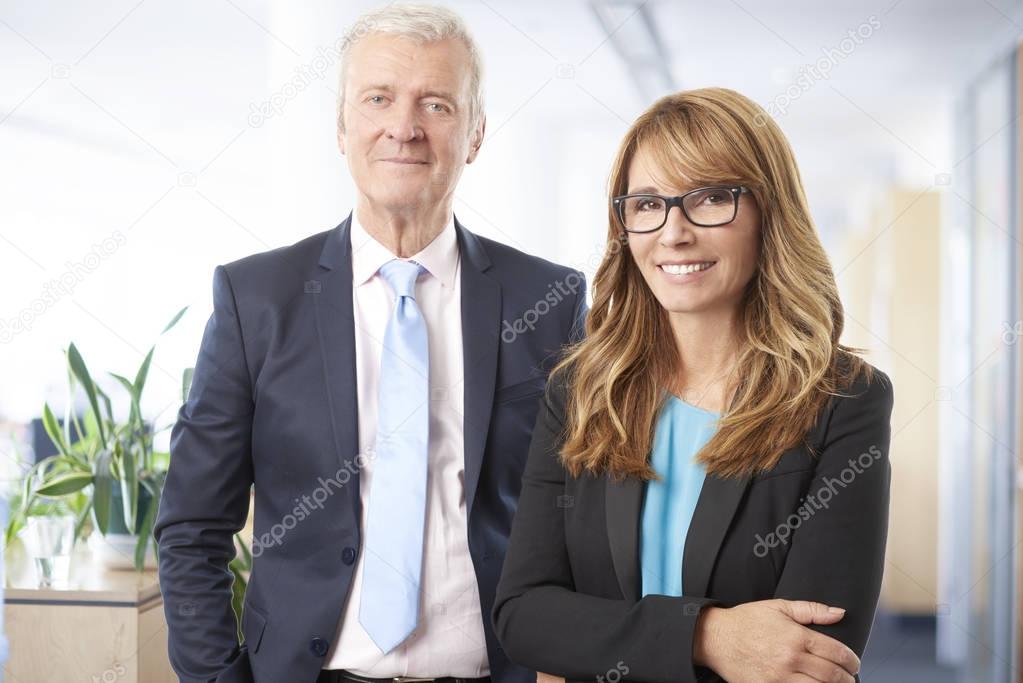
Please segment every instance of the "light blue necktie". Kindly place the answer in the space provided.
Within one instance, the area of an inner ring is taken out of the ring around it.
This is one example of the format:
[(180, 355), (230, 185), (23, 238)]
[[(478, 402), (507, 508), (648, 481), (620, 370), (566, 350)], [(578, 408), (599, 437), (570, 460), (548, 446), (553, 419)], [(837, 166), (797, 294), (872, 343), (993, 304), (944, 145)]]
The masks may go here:
[(396, 296), (395, 309), (386, 329), (379, 379), (379, 413), (363, 562), (363, 577), (359, 621), (382, 653), (387, 653), (407, 638), (417, 625), (423, 546), (428, 458), (429, 404), (429, 360), (427, 327), (415, 297), (416, 279), (426, 269), (412, 261), (392, 260), (381, 267), (379, 271)]

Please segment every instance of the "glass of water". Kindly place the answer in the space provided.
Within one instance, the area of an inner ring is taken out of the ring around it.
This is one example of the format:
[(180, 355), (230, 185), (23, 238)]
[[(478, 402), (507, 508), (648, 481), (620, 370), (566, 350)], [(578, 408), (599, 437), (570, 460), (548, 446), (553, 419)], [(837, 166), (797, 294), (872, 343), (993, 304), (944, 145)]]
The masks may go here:
[(31, 516), (27, 518), (24, 538), (26, 547), (35, 564), (36, 573), (40, 586), (57, 586), (66, 585), (68, 581), (74, 536), (75, 517), (70, 515), (58, 515), (54, 516)]

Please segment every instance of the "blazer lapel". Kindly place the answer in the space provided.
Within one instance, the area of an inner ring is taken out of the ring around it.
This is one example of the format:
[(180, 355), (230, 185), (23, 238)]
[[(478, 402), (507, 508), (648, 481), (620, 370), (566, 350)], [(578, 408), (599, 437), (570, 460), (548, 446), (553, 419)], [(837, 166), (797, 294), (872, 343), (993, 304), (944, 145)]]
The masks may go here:
[[(357, 380), (353, 310), (352, 266), (350, 229), (351, 216), (328, 234), (319, 262), (319, 279), (305, 282), (305, 294), (314, 296), (317, 327), (328, 390), (329, 408), (338, 460), (341, 467), (353, 462), (359, 453)], [(355, 507), (360, 505), (358, 468), (349, 468), (356, 470), (353, 479), (356, 493), (352, 497)]]
[(639, 530), (642, 501), (646, 485), (642, 480), (632, 477), (616, 482), (608, 476), (605, 480), (605, 507), (608, 535), (613, 565), (623, 597), (627, 600), (638, 600), (641, 596), (639, 544)]
[(683, 556), (683, 595), (706, 598), (712, 571), (725, 535), (751, 481), (749, 477), (723, 479), (709, 474), (705, 479), (686, 538)]
[[(707, 475), (703, 485), (686, 538), (683, 560), (683, 596), (706, 597), (712, 571), (724, 537), (750, 482), (749, 477), (725, 479)], [(617, 483), (608, 476), (605, 480), (605, 506), (608, 535), (613, 565), (622, 594), (627, 601), (641, 599), (640, 532), (642, 504), (646, 483), (636, 478), (629, 478)]]
[(465, 494), (467, 514), (471, 515), (475, 494), (481, 471), (494, 397), (499, 349), (502, 297), (500, 284), (484, 273), (491, 267), (491, 263), (479, 239), (460, 224), (456, 218), (455, 223), (461, 262), (461, 314), (463, 349)]

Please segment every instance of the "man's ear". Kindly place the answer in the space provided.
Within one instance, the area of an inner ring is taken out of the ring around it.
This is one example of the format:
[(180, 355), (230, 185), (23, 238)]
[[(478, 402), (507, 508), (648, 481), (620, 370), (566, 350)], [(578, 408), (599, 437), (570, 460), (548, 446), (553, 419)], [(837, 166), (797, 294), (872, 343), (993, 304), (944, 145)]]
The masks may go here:
[(339, 149), (342, 155), (345, 155), (345, 137), (340, 125), (337, 130), (337, 140)]
[(486, 120), (485, 115), (483, 115), (473, 134), (470, 144), (470, 149), (466, 161), (467, 164), (471, 164), (477, 156), (485, 136)]

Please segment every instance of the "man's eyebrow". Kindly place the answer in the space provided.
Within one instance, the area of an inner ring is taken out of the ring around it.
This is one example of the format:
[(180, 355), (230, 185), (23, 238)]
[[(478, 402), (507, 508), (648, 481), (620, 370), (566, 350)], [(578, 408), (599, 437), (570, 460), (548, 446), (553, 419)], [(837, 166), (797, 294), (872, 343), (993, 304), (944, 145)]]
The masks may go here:
[(453, 95), (447, 92), (436, 90), (429, 90), (422, 93), (421, 92), (420, 99), (426, 99), (424, 98), (434, 97), (446, 100), (452, 103), (456, 103), (457, 101)]
[(393, 90), (391, 86), (384, 84), (369, 84), (357, 89), (361, 93), (373, 90), (377, 90), (387, 92), (392, 92)]

